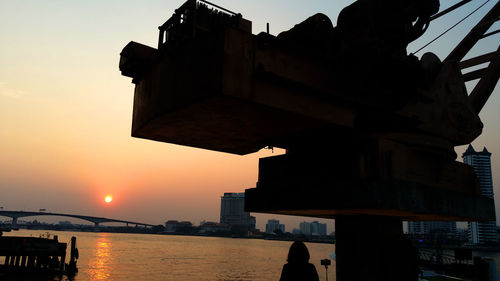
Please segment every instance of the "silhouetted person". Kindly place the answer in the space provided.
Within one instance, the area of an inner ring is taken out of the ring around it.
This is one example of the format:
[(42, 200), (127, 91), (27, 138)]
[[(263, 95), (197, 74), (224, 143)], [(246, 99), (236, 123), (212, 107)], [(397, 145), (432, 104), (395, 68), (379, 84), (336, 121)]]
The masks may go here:
[(280, 281), (319, 281), (318, 274), (314, 265), (309, 262), (310, 255), (307, 248), (303, 242), (295, 241), (291, 246), (288, 254), (287, 263), (283, 267), (281, 276)]

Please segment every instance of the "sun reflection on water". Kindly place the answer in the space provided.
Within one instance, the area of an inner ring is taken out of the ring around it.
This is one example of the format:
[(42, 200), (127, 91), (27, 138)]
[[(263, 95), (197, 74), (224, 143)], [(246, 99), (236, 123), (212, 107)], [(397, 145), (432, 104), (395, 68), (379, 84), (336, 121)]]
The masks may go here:
[(96, 241), (93, 253), (93, 255), (89, 261), (88, 266), (87, 272), (91, 279), (92, 280), (111, 280), (110, 272), (112, 272), (112, 263), (113, 257), (111, 252), (111, 248), (112, 244), (108, 233), (100, 233), (99, 237)]

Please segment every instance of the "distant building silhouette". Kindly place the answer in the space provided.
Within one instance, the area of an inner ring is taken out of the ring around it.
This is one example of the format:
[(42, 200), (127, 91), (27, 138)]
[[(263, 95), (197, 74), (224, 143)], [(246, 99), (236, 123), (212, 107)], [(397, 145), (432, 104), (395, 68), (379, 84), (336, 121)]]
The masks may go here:
[(453, 239), (457, 238), (457, 227), (456, 222), (444, 221), (408, 221), (408, 234), (416, 237), (433, 239), (439, 237), (445, 239)]
[[(494, 200), (491, 166), (491, 153), (487, 151), (485, 146), (481, 152), (476, 152), (470, 144), (466, 150), (462, 155), (463, 162), (473, 167), (480, 184), (480, 194)], [(497, 238), (496, 221), (489, 221), (487, 222), (468, 222), (468, 231), (469, 241), (474, 244), (492, 243), (497, 242)]]
[(63, 226), (72, 226), (72, 223), (69, 221), (59, 221), (58, 225)]
[(305, 235), (326, 235), (326, 224), (319, 223), (318, 221), (315, 221), (310, 223), (308, 222), (301, 222), (299, 225), (300, 232)]
[(203, 221), (200, 225), (199, 230), (200, 228), (200, 233), (222, 233), (229, 232), (231, 231), (231, 227), (229, 224), (225, 223), (207, 222)]
[(273, 219), (269, 219), (266, 225), (266, 233), (273, 233), (277, 230), (281, 230), (281, 232), (285, 233), (285, 225), (279, 223), (279, 220)]
[(192, 232), (193, 230), (193, 226), (191, 222), (187, 221), (182, 221), (180, 222), (176, 220), (170, 220), (165, 223), (165, 231), (168, 232), (187, 233)]
[(221, 199), (220, 223), (225, 223), (230, 225), (233, 231), (245, 234), (249, 231), (254, 232), (256, 223), (255, 217), (251, 216), (249, 212), (244, 212), (244, 193), (224, 193)]

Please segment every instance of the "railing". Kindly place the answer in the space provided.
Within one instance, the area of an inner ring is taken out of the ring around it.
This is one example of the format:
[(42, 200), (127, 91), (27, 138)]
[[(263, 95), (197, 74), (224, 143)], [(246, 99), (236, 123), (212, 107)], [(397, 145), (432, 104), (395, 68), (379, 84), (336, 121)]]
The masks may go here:
[(175, 12), (163, 25), (159, 26), (159, 31), (158, 50), (167, 43), (173, 41), (196, 37), (197, 30), (205, 31), (209, 31), (222, 24), (242, 27), (247, 30), (247, 21), (242, 22), (242, 16), (224, 8), (204, 0), (189, 0), (176, 10)]

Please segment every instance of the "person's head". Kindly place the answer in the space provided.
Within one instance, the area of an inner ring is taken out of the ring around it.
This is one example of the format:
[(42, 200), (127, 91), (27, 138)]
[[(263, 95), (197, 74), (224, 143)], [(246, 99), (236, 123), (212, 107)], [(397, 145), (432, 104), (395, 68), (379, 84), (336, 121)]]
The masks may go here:
[(307, 263), (309, 260), (310, 256), (307, 248), (304, 243), (299, 241), (295, 241), (291, 246), (288, 255), (287, 261), (290, 263)]

